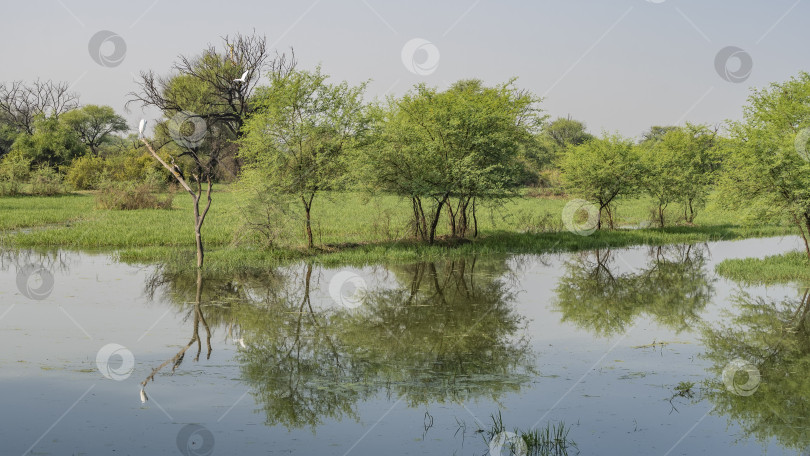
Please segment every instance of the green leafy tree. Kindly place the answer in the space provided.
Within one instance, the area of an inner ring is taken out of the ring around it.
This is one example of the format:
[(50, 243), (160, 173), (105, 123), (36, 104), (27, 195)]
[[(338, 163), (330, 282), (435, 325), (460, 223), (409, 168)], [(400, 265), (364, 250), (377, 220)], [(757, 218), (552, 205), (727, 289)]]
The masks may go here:
[(32, 134), (22, 133), (16, 139), (12, 147), (12, 151), (16, 151), (30, 158), (33, 166), (42, 165), (53, 167), (69, 164), (75, 158), (83, 155), (88, 151), (76, 133), (55, 117), (44, 117), (40, 116), (34, 124)]
[(311, 212), (316, 195), (321, 191), (339, 188), (346, 174), (347, 152), (363, 140), (368, 122), (363, 103), (364, 84), (352, 87), (347, 83), (331, 84), (327, 82), (328, 77), (318, 68), (314, 71), (295, 71), (272, 78), (270, 86), (260, 88), (254, 97), (255, 111), (245, 125), (240, 154), (248, 166), (262, 171), (274, 190), (283, 195), (291, 195), (299, 200), (303, 209), (308, 247), (314, 248)]
[(617, 198), (633, 195), (637, 190), (640, 171), (637, 161), (637, 152), (632, 142), (618, 135), (606, 134), (602, 137), (588, 141), (578, 146), (570, 147), (564, 152), (560, 164), (562, 175), (567, 191), (598, 205), (599, 211), (597, 229), (603, 228), (605, 216), (610, 229), (614, 227), (614, 211), (613, 206)]
[(560, 117), (551, 122), (543, 128), (543, 133), (554, 141), (561, 150), (571, 146), (578, 146), (594, 138), (593, 136), (586, 131), (586, 127), (584, 123), (580, 121), (574, 120), (569, 117), (565, 118)]
[(447, 208), (450, 236), (465, 237), (472, 223), (472, 231), (477, 235), (476, 200), (509, 196), (520, 184), (520, 166), (518, 153), (529, 137), (538, 132), (542, 118), (536, 105), (540, 100), (531, 94), (516, 88), (512, 81), (495, 87), (487, 87), (479, 80), (465, 80), (456, 83), (444, 92), (420, 84), (400, 99), (389, 98), (387, 105), (380, 107), (375, 142), (357, 162), (363, 167), (364, 180), (375, 188), (408, 198), (412, 201), (414, 233), (423, 240), (433, 244), (442, 211)]
[(642, 138), (642, 144), (649, 143), (655, 143), (661, 140), (665, 135), (671, 131), (677, 130), (681, 127), (675, 126), (651, 126), (650, 129), (643, 133)]
[(761, 218), (788, 220), (796, 225), (804, 241), (807, 255), (810, 259), (810, 244), (807, 239), (810, 226), (810, 160), (807, 131), (810, 126), (810, 74), (803, 72), (786, 82), (772, 83), (769, 87), (753, 91), (744, 109), (742, 121), (732, 123), (730, 127), (733, 144), (724, 157), (724, 172), (720, 187), (720, 197), (724, 204), (744, 209)]
[(22, 185), (28, 180), (31, 169), (31, 159), (18, 151), (5, 154), (0, 160), (0, 195), (15, 195), (21, 193)]
[(640, 177), (640, 185), (656, 204), (656, 213), (655, 218), (660, 227), (664, 227), (666, 218), (665, 211), (669, 203), (682, 202), (684, 220), (688, 223), (692, 223), (698, 210), (705, 202), (714, 179), (714, 170), (717, 165), (715, 150), (716, 132), (711, 131), (706, 126), (687, 124), (686, 128), (671, 128), (658, 139), (642, 142), (640, 149), (640, 163), (642, 170)]
[(114, 133), (119, 133), (127, 131), (128, 127), (124, 118), (119, 115), (109, 106), (88, 105), (66, 112), (60, 119), (76, 132), (80, 139), (90, 150), (96, 157), (99, 153), (99, 147), (110, 140), (110, 135)]
[[(131, 93), (129, 102), (159, 109), (165, 118), (156, 129), (157, 150), (167, 145), (167, 151), (162, 156), (146, 138), (140, 139), (155, 160), (165, 168), (191, 197), (193, 202), (194, 226), (198, 268), (203, 267), (204, 255), (202, 227), (211, 206), (213, 185), (222, 170), (220, 165), (235, 155), (235, 142), (241, 136), (242, 126), (252, 109), (251, 98), (261, 73), (267, 74), (286, 73), (295, 63), (282, 54), (271, 59), (266, 46), (266, 37), (238, 35), (223, 38), (224, 51), (211, 46), (195, 57), (180, 56), (173, 66), (173, 73), (167, 76), (158, 76), (151, 70), (140, 73), (139, 91)], [(185, 161), (188, 173), (184, 173), (175, 159)], [(200, 206), (204, 193), (206, 205)]]

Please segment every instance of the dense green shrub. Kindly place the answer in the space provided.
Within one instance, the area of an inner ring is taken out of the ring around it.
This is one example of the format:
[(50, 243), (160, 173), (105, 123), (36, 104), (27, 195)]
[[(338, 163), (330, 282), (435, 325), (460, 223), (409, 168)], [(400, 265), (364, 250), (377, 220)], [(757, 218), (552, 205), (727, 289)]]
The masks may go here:
[(22, 186), (28, 179), (30, 173), (31, 159), (18, 152), (12, 152), (5, 155), (0, 162), (0, 195), (15, 195), (22, 192)]
[(105, 160), (100, 157), (89, 155), (85, 155), (74, 160), (67, 169), (65, 179), (75, 190), (87, 190), (96, 189), (105, 171)]
[(31, 194), (42, 196), (50, 196), (63, 193), (64, 189), (62, 175), (53, 168), (46, 165), (38, 166), (31, 174), (29, 182), (31, 186)]

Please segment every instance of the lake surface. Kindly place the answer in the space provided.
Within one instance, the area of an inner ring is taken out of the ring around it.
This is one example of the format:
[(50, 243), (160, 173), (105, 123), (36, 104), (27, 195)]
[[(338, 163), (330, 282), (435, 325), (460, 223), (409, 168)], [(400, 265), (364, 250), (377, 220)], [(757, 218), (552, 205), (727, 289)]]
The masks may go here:
[(642, 247), (536, 256), (474, 257), (453, 261), (358, 268), (324, 268), (303, 263), (258, 274), (203, 279), (170, 272), (167, 268), (121, 264), (106, 254), (67, 252), (3, 252), (0, 268), (0, 454), (14, 455), (115, 454), (119, 455), (238, 454), (361, 455), (397, 454), (488, 455), (492, 415), (499, 415), (508, 430), (567, 426), (570, 455), (801, 454), (810, 446), (810, 327), (804, 290), (797, 286), (746, 287), (715, 276), (714, 265), (727, 258), (760, 257), (799, 248), (799, 239), (790, 237), (663, 247)]

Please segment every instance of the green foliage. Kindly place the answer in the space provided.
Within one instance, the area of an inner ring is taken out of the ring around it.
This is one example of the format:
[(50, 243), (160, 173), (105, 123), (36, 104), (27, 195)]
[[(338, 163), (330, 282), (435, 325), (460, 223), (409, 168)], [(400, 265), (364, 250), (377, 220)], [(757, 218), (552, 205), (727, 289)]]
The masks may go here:
[(96, 189), (105, 172), (105, 160), (100, 157), (93, 155), (85, 155), (74, 160), (68, 168), (64, 179), (76, 190), (85, 190)]
[(657, 206), (655, 220), (661, 227), (665, 226), (665, 210), (673, 201), (682, 204), (684, 221), (692, 224), (698, 209), (704, 205), (714, 179), (714, 170), (717, 166), (715, 138), (716, 133), (711, 131), (705, 126), (688, 124), (684, 128), (670, 127), (660, 136), (653, 140), (645, 141), (640, 148), (640, 185), (653, 200)]
[(173, 191), (166, 193), (160, 194), (161, 188), (164, 184), (158, 174), (153, 174), (151, 178), (141, 182), (115, 181), (105, 180), (99, 184), (99, 191), (96, 195), (96, 207), (100, 209), (125, 210), (148, 209), (171, 209), (174, 195)]
[(32, 160), (20, 152), (17, 151), (4, 155), (0, 161), (0, 195), (15, 195), (21, 193), (23, 183), (27, 182), (30, 172)]
[(421, 84), (400, 99), (389, 98), (387, 104), (378, 108), (375, 142), (357, 160), (363, 181), (375, 189), (395, 194), (410, 199), (412, 206), (414, 233), (423, 240), (433, 243), (440, 215), (446, 206), (451, 236), (465, 237), (471, 219), (475, 221), (475, 199), (491, 199), (513, 194), (519, 183), (521, 164), (518, 160), (520, 150), (538, 130), (542, 118), (536, 105), (539, 99), (514, 87), (511, 82), (495, 87), (487, 87), (479, 80), (458, 81), (444, 93)]
[[(304, 257), (328, 263), (348, 263), (362, 265), (374, 261), (407, 262), (460, 257), (475, 253), (536, 253), (603, 248), (607, 246), (656, 245), (790, 234), (790, 227), (762, 224), (742, 226), (739, 214), (712, 205), (699, 215), (693, 227), (600, 231), (586, 237), (558, 231), (564, 200), (553, 198), (523, 198), (479, 208), (479, 238), (472, 242), (451, 246), (449, 242), (442, 242), (428, 248), (404, 235), (410, 225), (409, 202), (393, 195), (377, 195), (370, 197), (361, 193), (338, 192), (325, 194), (321, 204), (314, 209), (316, 219), (322, 221), (313, 226), (314, 235), (325, 248), (306, 252), (306, 235), (300, 230), (285, 230), (278, 249), (268, 250), (258, 248), (266, 244), (243, 236), (246, 230), (239, 220), (244, 208), (236, 193), (223, 186), (223, 191), (216, 191), (213, 197), (217, 201), (208, 217), (208, 242), (211, 247), (211, 268), (235, 271), (253, 264), (261, 267)], [(11, 244), (23, 247), (58, 246), (76, 248), (130, 249), (126, 255), (141, 262), (159, 262), (176, 253), (168, 246), (187, 249), (194, 246), (193, 227), (186, 223), (192, 206), (191, 198), (175, 198), (173, 203), (178, 210), (110, 211), (94, 211), (95, 198), (94, 194), (77, 194), (70, 197), (40, 198), (0, 198), (0, 230), (35, 227), (39, 229), (16, 233), (8, 239)], [(619, 225), (637, 225), (648, 217), (649, 198), (624, 199), (617, 203)], [(441, 235), (449, 234), (449, 227), (443, 224), (437, 232)], [(233, 246), (234, 239), (242, 241), (238, 247)]]
[(234, 188), (234, 195), (242, 215), (243, 228), (234, 233), (239, 243), (258, 245), (264, 248), (276, 247), (281, 244), (288, 246), (295, 246), (295, 237), (289, 235), (295, 232), (300, 225), (299, 220), (294, 215), (293, 204), (295, 203), (290, 196), (280, 193), (265, 169), (251, 166), (244, 168), (239, 179)]
[[(65, 179), (75, 190), (93, 190), (98, 189), (103, 180), (133, 183), (154, 179), (156, 175), (160, 176), (161, 185), (165, 187), (165, 183), (168, 179), (165, 174), (165, 170), (147, 153), (140, 149), (131, 148), (114, 154), (107, 154), (102, 157), (89, 154), (75, 159), (69, 166), (63, 168), (65, 172)], [(161, 155), (166, 159), (168, 155), (164, 151)]]
[(16, 139), (12, 147), (12, 151), (16, 151), (31, 159), (34, 165), (60, 166), (67, 164), (73, 159), (86, 153), (87, 149), (81, 142), (77, 134), (70, 128), (53, 116), (48, 118), (41, 118), (35, 122), (33, 134), (22, 133)]
[(335, 85), (325, 82), (329, 78), (317, 68), (314, 72), (295, 71), (273, 78), (270, 87), (258, 89), (254, 98), (255, 112), (245, 125), (240, 154), (249, 167), (261, 170), (278, 194), (294, 196), (303, 205), (305, 225), (310, 249), (314, 246), (311, 230), (311, 210), (314, 198), (321, 191), (339, 188), (345, 179), (348, 165), (347, 154), (363, 137), (367, 128), (367, 121), (362, 101), (365, 83), (353, 88), (345, 82)]
[(7, 123), (0, 117), (0, 159), (2, 159), (10, 150), (19, 133), (18, 129)]
[(40, 165), (34, 169), (30, 176), (30, 185), (32, 194), (40, 196), (51, 196), (59, 194), (64, 191), (63, 180), (62, 175), (53, 168), (46, 165)]
[(560, 117), (546, 125), (543, 129), (544, 135), (553, 140), (561, 151), (571, 146), (578, 146), (595, 138), (586, 131), (586, 127), (584, 123), (570, 118), (564, 118)]
[(759, 258), (727, 259), (718, 264), (715, 269), (720, 276), (748, 285), (791, 283), (810, 283), (810, 262), (805, 252), (794, 251), (788, 253)]
[(649, 130), (642, 135), (642, 144), (649, 145), (656, 143), (662, 139), (667, 133), (680, 129), (680, 127), (676, 126), (652, 126)]
[(614, 203), (617, 198), (630, 196), (636, 193), (640, 172), (636, 149), (631, 141), (620, 136), (604, 134), (601, 138), (594, 139), (577, 146), (567, 148), (559, 164), (567, 192), (599, 205), (599, 219), (597, 228), (601, 229), (604, 223), (603, 214), (607, 214), (607, 221), (610, 227), (614, 228)]
[(685, 397), (690, 398), (694, 395), (693, 390), (695, 383), (690, 381), (681, 381), (675, 386), (674, 390), (677, 396)]
[(120, 116), (109, 106), (87, 105), (80, 108), (69, 111), (61, 116), (60, 120), (77, 134), (80, 140), (94, 155), (98, 155), (100, 146), (110, 141), (110, 134), (127, 131), (128, 127), (124, 118)]
[(773, 83), (769, 87), (754, 91), (748, 100), (748, 105), (744, 107), (743, 120), (731, 124), (733, 144), (726, 150), (724, 167), (725, 172), (720, 184), (722, 203), (749, 211), (760, 218), (776, 218), (790, 221), (798, 227), (805, 240), (809, 256), (810, 249), (806, 238), (810, 225), (810, 156), (802, 150), (802, 135), (810, 125), (810, 74), (803, 72), (784, 83)]

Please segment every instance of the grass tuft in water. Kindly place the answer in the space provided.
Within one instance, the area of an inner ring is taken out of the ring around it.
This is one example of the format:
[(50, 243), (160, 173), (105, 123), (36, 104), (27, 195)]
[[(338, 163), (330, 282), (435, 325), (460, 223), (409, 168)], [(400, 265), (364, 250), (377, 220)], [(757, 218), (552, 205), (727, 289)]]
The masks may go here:
[[(577, 445), (569, 436), (571, 428), (562, 421), (558, 423), (547, 422), (544, 428), (524, 430), (516, 429), (512, 432), (520, 441), (502, 441), (501, 454), (506, 450), (508, 455), (522, 456), (568, 456), (570, 451), (577, 451)], [(492, 423), (489, 429), (484, 431), (487, 443), (491, 442), (507, 431), (506, 427), (503, 422), (502, 414), (499, 410), (497, 415), (491, 414)]]
[(801, 251), (796, 251), (778, 255), (762, 258), (727, 259), (718, 264), (715, 269), (720, 276), (746, 285), (764, 285), (797, 282), (810, 282), (810, 263), (805, 252)]

